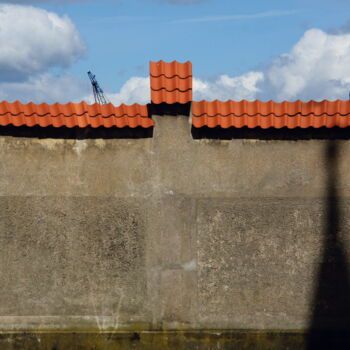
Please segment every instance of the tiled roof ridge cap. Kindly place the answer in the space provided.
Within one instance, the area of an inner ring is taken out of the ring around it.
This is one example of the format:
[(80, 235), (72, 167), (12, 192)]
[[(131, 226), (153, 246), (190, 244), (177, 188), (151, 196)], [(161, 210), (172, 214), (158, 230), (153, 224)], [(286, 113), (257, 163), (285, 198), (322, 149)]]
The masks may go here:
[(317, 101), (311, 100), (306, 102), (300, 101), (302, 100), (275, 102), (272, 100), (265, 102), (259, 100), (251, 101), (244, 100), (238, 101), (231, 100), (223, 101), (216, 100), (210, 101), (203, 100), (199, 102), (193, 102), (192, 107), (192, 114), (195, 119), (198, 119), (202, 117), (212, 118), (219, 117), (242, 117), (246, 116), (251, 117), (266, 117), (270, 116), (281, 117), (285, 116), (294, 117), (299, 116), (306, 117), (311, 116), (320, 117), (325, 115), (332, 116), (349, 116), (350, 112), (350, 100), (338, 100), (330, 101), (326, 99), (322, 101)]
[(155, 104), (164, 103), (170, 104), (177, 103), (187, 103), (193, 101), (192, 93), (193, 89), (192, 80), (193, 82), (192, 69), (192, 65), (191, 61), (188, 61), (181, 63), (175, 60), (171, 62), (167, 62), (160, 60), (157, 62), (150, 61), (150, 76), (151, 98), (152, 103), (157, 103)]
[[(144, 118), (149, 118), (148, 114), (142, 114), (141, 109), (147, 109), (147, 105), (143, 105), (136, 103), (130, 105), (122, 104), (116, 107), (114, 104), (110, 103), (103, 105), (97, 103), (89, 104), (84, 101), (78, 103), (70, 102), (63, 104), (57, 102), (52, 104), (44, 103), (37, 104), (33, 102), (23, 103), (17, 100), (13, 102), (3, 101), (0, 102), (0, 116), (10, 113), (11, 115), (16, 116), (22, 114), (26, 117), (30, 117), (34, 115), (42, 117), (49, 115), (53, 117), (58, 117), (63, 115), (65, 117), (82, 116), (88, 114), (90, 109), (96, 109), (95, 113), (90, 115), (90, 117), (96, 117), (101, 116), (104, 118), (108, 118), (112, 116), (116, 118), (121, 118), (126, 116), (130, 118), (133, 118), (138, 116)], [(71, 110), (69, 114), (66, 114), (63, 110), (67, 108), (71, 108), (78, 107), (82, 109), (80, 112)], [(135, 109), (134, 114), (127, 113), (124, 109)], [(1, 108), (5, 106), (8, 107), (13, 106), (17, 111), (11, 110), (11, 108)], [(30, 112), (24, 110), (30, 108), (34, 109)], [(40, 109), (46, 111), (40, 113)]]

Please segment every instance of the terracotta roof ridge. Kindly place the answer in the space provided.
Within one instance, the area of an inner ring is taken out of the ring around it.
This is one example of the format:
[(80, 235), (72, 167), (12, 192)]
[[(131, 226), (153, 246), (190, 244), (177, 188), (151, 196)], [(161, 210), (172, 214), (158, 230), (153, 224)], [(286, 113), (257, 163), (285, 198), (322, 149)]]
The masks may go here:
[(350, 124), (350, 100), (342, 100), (328, 101), (329, 100), (317, 101), (311, 100), (307, 102), (303, 102), (299, 100), (293, 102), (289, 101), (276, 102), (272, 100), (265, 102), (259, 100), (251, 101), (244, 100), (238, 101), (228, 100), (224, 102), (218, 100), (210, 101), (203, 100), (200, 102), (193, 102), (192, 107), (192, 119), (194, 127), (201, 127), (206, 126), (211, 128), (218, 126), (224, 128), (233, 127), (238, 128), (245, 127), (252, 128), (256, 127), (267, 128), (271, 127), (276, 128), (286, 127), (291, 128), (299, 127), (304, 128), (311, 127), (318, 128), (323, 126), (328, 128), (337, 126), (342, 127), (348, 127)]
[(244, 100), (238, 101), (228, 100), (224, 102), (219, 100), (209, 101), (202, 100), (201, 102), (193, 102), (193, 114), (198, 116), (203, 114), (216, 115), (233, 115), (237, 116), (244, 115), (261, 115), (259, 116), (274, 115), (278, 116), (283, 115), (320, 115), (326, 113), (331, 116), (337, 114), (348, 115), (350, 111), (350, 100), (340, 101), (341, 100), (331, 101), (326, 100), (318, 102), (311, 100), (307, 102), (298, 101), (292, 102), (288, 101), (278, 102), (271, 101), (263, 102), (259, 100), (251, 101)]
[(37, 104), (30, 102), (25, 104), (18, 101), (12, 102), (2, 101), (0, 104), (0, 116), (10, 114), (13, 116), (23, 115), (29, 117), (35, 115), (39, 117), (44, 117), (48, 115), (52, 117), (57, 117), (62, 116), (66, 117), (77, 116), (86, 116), (87, 114), (91, 117), (96, 117), (101, 116), (104, 118), (108, 118), (112, 116), (117, 118), (128, 117), (134, 117), (139, 116), (148, 118), (148, 114), (147, 105), (141, 105), (137, 103), (130, 105), (121, 104), (120, 106), (115, 106), (111, 103), (104, 105), (95, 103), (90, 105), (83, 101), (79, 103), (74, 103), (70, 102), (65, 104), (55, 103), (51, 105), (45, 103)]
[(79, 103), (74, 103), (70, 102), (65, 104), (56, 103), (49, 106), (47, 103), (37, 104), (31, 102), (24, 104), (18, 101), (12, 102), (2, 101), (0, 104), (0, 126), (12, 125), (16, 126), (20, 126), (24, 125), (30, 127), (37, 125), (44, 127), (51, 126), (56, 127), (60, 127), (64, 126), (69, 128), (74, 127), (84, 128), (90, 126), (94, 128), (102, 126), (108, 128), (115, 126), (118, 128), (128, 127), (132, 128), (139, 127), (148, 128), (154, 126), (154, 122), (149, 114), (148, 105), (141, 105), (137, 103), (130, 105), (121, 104), (120, 106), (115, 106), (111, 103), (106, 105), (97, 104), (97, 103), (90, 105), (83, 101)]
[(102, 127), (109, 128), (113, 127), (122, 128), (127, 127), (134, 128), (138, 127), (147, 128), (152, 127), (155, 125), (154, 121), (150, 118), (139, 118), (135, 119), (131, 118), (127, 118), (117, 119), (114, 123), (111, 118), (92, 119), (87, 117), (77, 121), (74, 117), (63, 119), (59, 118), (55, 119), (49, 117), (38, 120), (35, 116), (25, 119), (21, 117), (17, 117), (9, 118), (5, 116), (0, 116), (0, 126), (4, 126), (11, 125), (18, 127), (19, 126), (26, 126), (28, 127), (39, 126), (43, 127), (52, 126), (56, 128), (62, 127), (66, 127), (70, 128), (77, 127), (81, 128), (90, 127), (95, 128)]

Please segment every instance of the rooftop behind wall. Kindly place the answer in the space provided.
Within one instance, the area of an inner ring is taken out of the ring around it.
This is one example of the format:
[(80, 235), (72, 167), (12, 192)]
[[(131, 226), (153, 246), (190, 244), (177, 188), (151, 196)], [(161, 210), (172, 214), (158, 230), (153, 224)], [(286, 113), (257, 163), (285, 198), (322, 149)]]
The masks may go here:
[[(345, 329), (349, 324), (347, 269), (349, 248), (350, 144), (348, 140), (264, 140), (239, 138), (231, 140), (192, 139), (190, 119), (184, 116), (154, 116), (155, 125), (153, 137), (134, 139), (72, 139), (24, 137), (7, 135), (0, 138), (0, 281), (0, 331), (82, 332), (123, 331), (141, 335), (143, 331), (229, 331), (233, 330), (307, 332), (309, 328)], [(11, 349), (9, 337), (0, 338), (3, 350)], [(47, 340), (51, 347), (64, 348), (62, 344)], [(165, 349), (167, 345), (152, 344), (151, 349)], [(41, 346), (34, 336), (31, 345)]]

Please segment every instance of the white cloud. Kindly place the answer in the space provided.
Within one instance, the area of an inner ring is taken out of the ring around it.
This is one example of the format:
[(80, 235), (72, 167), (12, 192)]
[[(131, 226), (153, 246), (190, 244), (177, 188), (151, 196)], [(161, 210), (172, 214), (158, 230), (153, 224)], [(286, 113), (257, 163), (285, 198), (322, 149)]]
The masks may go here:
[(258, 99), (267, 100), (271, 99), (277, 101), (302, 99), (300, 100), (347, 99), (350, 91), (350, 34), (342, 32), (337, 34), (325, 32), (319, 29), (311, 29), (305, 32), (303, 36), (288, 53), (281, 55), (267, 65), (266, 70), (260, 72), (254, 71), (235, 77), (230, 77), (226, 75), (220, 76), (213, 81), (194, 80), (194, 96), (195, 100), (205, 99), (209, 100), (218, 99), (223, 100), (232, 99), (239, 100), (244, 99), (251, 100)]
[(79, 79), (71, 75), (65, 74), (67, 75), (56, 76), (46, 73), (31, 77), (27, 80), (23, 82), (0, 82), (0, 101), (3, 100), (12, 101), (19, 100), (24, 103), (32, 102), (40, 103), (44, 102), (49, 103), (62, 102), (60, 103), (73, 102), (77, 102), (83, 100), (85, 96), (89, 94), (91, 90), (88, 82)]
[(113, 94), (106, 94), (109, 101), (116, 105), (125, 104), (131, 104), (136, 103), (145, 104), (150, 102), (150, 92), (151, 94), (150, 85), (150, 81), (148, 77), (132, 77), (124, 84), (118, 93)]
[(270, 95), (275, 99), (279, 100), (302, 99), (335, 99), (339, 98), (346, 99), (350, 88), (350, 34), (330, 34), (318, 29), (312, 29), (307, 31), (289, 53), (282, 55), (272, 62), (270, 66), (265, 73), (265, 96)]
[(194, 99), (197, 100), (212, 100), (217, 99), (222, 100), (233, 99), (238, 100), (245, 99), (252, 100), (259, 91), (257, 84), (263, 81), (264, 77), (263, 72), (248, 72), (248, 73), (235, 77), (230, 77), (227, 75), (221, 75), (214, 81), (206, 81), (198, 79), (194, 79), (193, 83)]
[[(271, 62), (264, 71), (253, 71), (237, 76), (222, 75), (213, 80), (193, 79), (194, 100), (212, 100), (216, 99), (223, 100), (231, 99), (238, 100), (244, 99), (251, 100), (257, 99), (282, 101), (299, 99), (303, 100), (342, 99), (347, 99), (350, 91), (350, 33), (328, 33), (318, 29), (311, 29), (305, 32), (303, 36), (288, 53), (281, 55)], [(149, 83), (148, 78), (140, 78), (134, 77), (127, 81), (119, 93), (111, 96), (111, 100), (118, 104), (122, 102), (130, 103), (135, 102), (145, 103), (149, 101)]]
[(0, 81), (11, 81), (22, 80), (34, 73), (41, 73), (52, 67), (67, 67), (81, 57), (85, 51), (85, 45), (80, 36), (75, 26), (67, 16), (61, 17), (54, 13), (41, 9), (28, 6), (14, 5), (6, 5), (0, 5)]
[[(210, 100), (218, 99), (222, 100), (233, 99), (239, 100), (244, 99), (253, 99), (259, 91), (257, 84), (263, 80), (263, 73), (259, 72), (249, 72), (237, 77), (230, 77), (226, 75), (219, 76), (215, 81), (207, 81), (194, 78), (193, 83), (194, 97), (197, 101), (203, 99)], [(106, 95), (107, 99), (116, 105), (124, 103), (127, 104), (131, 104), (136, 103), (145, 104), (150, 102), (150, 81), (148, 77), (132, 77), (124, 84), (118, 93), (107, 93)], [(93, 98), (91, 95), (84, 99), (91, 103), (93, 102)]]
[(271, 99), (277, 101), (302, 99), (300, 100), (347, 99), (349, 94), (350, 86), (350, 34), (330, 34), (318, 29), (310, 29), (304, 33), (303, 37), (299, 40), (289, 53), (280, 55), (268, 65), (266, 70), (259, 72), (249, 72), (237, 77), (221, 76), (213, 82), (198, 81), (194, 86), (195, 99), (218, 99), (225, 100), (230, 98), (238, 100), (243, 99), (251, 100), (258, 99), (267, 100)]
[[(272, 99), (277, 101), (298, 99), (305, 100), (313, 99), (317, 100), (328, 99), (347, 99), (350, 88), (350, 34), (342, 32), (336, 33), (330, 33), (317, 29), (312, 29), (305, 32), (302, 37), (289, 52), (281, 55), (267, 65), (265, 70), (259, 71), (251, 71), (238, 76), (221, 75), (215, 79), (194, 79), (194, 99), (199, 100), (203, 99), (210, 100), (218, 99), (223, 100), (232, 99), (239, 100), (244, 99), (251, 100), (258, 99), (267, 100)], [(58, 77), (45, 73), (32, 76), (21, 82), (0, 82), (0, 99), (44, 102), (63, 102), (85, 100), (92, 103), (91, 88), (87, 80), (81, 80), (68, 75)], [(144, 104), (150, 102), (150, 83), (148, 77), (131, 77), (117, 93), (107, 93), (107, 98), (116, 105), (138, 103)], [(1, 64), (1, 49), (0, 51), (0, 68)]]
[[(259, 90), (257, 84), (263, 80), (263, 73), (259, 72), (247, 72), (249, 73), (236, 77), (230, 77), (224, 74), (214, 81), (207, 81), (194, 78), (193, 81), (193, 88), (196, 100), (206, 99), (207, 100), (219, 99), (223, 100), (230, 99), (234, 99), (238, 100), (245, 99), (252, 99)], [(132, 77), (123, 85), (118, 93), (106, 93), (106, 96), (110, 102), (116, 105), (125, 104), (131, 104), (136, 103), (145, 104), (150, 102), (150, 82), (149, 77)], [(84, 99), (90, 103), (93, 103), (93, 98), (90, 94)]]

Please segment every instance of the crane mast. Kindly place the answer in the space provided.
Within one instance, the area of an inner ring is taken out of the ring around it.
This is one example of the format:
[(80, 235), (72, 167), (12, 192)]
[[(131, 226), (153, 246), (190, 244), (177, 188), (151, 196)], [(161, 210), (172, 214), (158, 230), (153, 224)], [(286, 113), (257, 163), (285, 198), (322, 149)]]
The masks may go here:
[(91, 73), (93, 72), (89, 71), (87, 73), (90, 79), (92, 85), (95, 102), (95, 103), (102, 104), (107, 104), (108, 102), (104, 95), (104, 93), (102, 89), (96, 79), (96, 76)]

